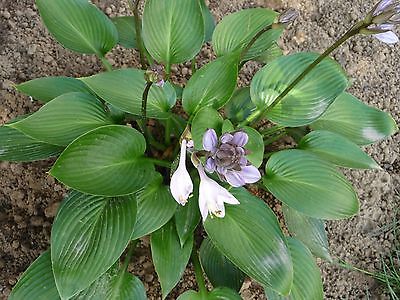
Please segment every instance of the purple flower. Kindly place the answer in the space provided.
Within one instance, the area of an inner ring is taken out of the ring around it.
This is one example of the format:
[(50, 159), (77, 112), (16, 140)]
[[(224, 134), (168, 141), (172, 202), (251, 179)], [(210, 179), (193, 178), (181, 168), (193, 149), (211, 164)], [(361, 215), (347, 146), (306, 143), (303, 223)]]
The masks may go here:
[(251, 165), (245, 157), (248, 153), (244, 147), (248, 141), (248, 135), (242, 131), (237, 131), (223, 134), (219, 140), (214, 129), (208, 129), (203, 137), (203, 149), (207, 151), (205, 166), (206, 171), (210, 173), (216, 171), (220, 179), (227, 182), (232, 186), (239, 187), (249, 183), (257, 182), (261, 177), (261, 175), (257, 168)]

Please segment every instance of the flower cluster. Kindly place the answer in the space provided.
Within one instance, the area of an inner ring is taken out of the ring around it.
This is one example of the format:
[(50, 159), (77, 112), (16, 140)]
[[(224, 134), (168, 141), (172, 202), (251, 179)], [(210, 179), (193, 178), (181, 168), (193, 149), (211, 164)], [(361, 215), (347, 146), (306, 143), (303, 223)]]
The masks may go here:
[[(261, 175), (257, 168), (251, 165), (248, 161), (245, 156), (248, 152), (244, 148), (248, 141), (248, 135), (242, 131), (238, 131), (222, 135), (219, 140), (214, 130), (209, 128), (203, 137), (203, 147), (206, 152), (206, 160), (204, 166), (197, 158), (196, 153), (192, 154), (196, 158), (194, 162), (200, 177), (199, 196), (199, 208), (204, 222), (209, 215), (223, 218), (225, 215), (225, 210), (224, 203), (235, 205), (240, 204), (238, 200), (226, 189), (219, 184), (214, 180), (207, 176), (205, 170), (210, 173), (216, 172), (221, 180), (228, 182), (231, 186), (236, 187), (242, 186), (247, 183), (254, 183), (260, 179)], [(172, 176), (170, 184), (171, 193), (175, 200), (181, 205), (185, 205), (193, 191), (193, 184), (186, 167), (186, 153), (188, 149), (188, 145), (192, 146), (192, 141), (187, 142), (184, 138), (181, 144), (180, 158), (178, 167)]]

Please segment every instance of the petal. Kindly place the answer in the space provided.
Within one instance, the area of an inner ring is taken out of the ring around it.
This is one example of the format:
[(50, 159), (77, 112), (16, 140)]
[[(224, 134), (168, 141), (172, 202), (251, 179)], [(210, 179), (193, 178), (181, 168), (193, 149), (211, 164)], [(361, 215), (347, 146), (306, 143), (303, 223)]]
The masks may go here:
[(241, 174), (237, 171), (227, 171), (225, 175), (225, 177), (227, 181), (231, 186), (235, 187), (239, 187), (245, 185), (246, 183), (244, 179)]
[(202, 183), (200, 183), (199, 192), (199, 209), (202, 216), (203, 222), (205, 221), (207, 217), (209, 212), (207, 202), (207, 196), (205, 192), (204, 187), (202, 187)]
[(236, 145), (242, 147), (247, 144), (248, 140), (248, 134), (242, 131), (239, 131), (234, 134), (234, 135), (231, 143)]
[(214, 172), (216, 168), (216, 164), (214, 159), (210, 157), (210, 158), (207, 159), (205, 166), (206, 171), (210, 173), (213, 173)]
[(224, 167), (222, 167), (218, 166), (217, 168), (217, 172), (220, 173), (220, 174), (225, 176), (225, 175), (227, 171), (228, 170)]
[(241, 157), (239, 160), (239, 164), (243, 167), (247, 165), (248, 160), (244, 157)]
[(204, 135), (203, 138), (203, 149), (207, 151), (209, 151), (213, 153), (216, 151), (216, 146), (217, 148), (218, 141), (216, 133), (214, 129), (208, 129)]
[(220, 139), (221, 143), (228, 143), (232, 141), (233, 137), (233, 135), (229, 133), (226, 133), (222, 135)]
[(213, 215), (214, 215), (219, 218), (224, 218), (225, 214), (225, 208), (223, 202), (221, 203), (217, 203), (217, 204), (213, 211), (212, 210)]
[(187, 202), (188, 197), (193, 193), (193, 184), (189, 174), (184, 166), (180, 166), (174, 173), (171, 178), (170, 185), (170, 190), (172, 195), (176, 201), (180, 204), (184, 206)]
[(256, 167), (252, 166), (246, 166), (241, 168), (243, 169), (239, 172), (246, 183), (254, 183), (260, 180), (261, 179), (261, 175), (259, 171)]
[(381, 41), (387, 44), (394, 44), (399, 42), (399, 39), (395, 33), (391, 31), (386, 32), (373, 35), (375, 37)]
[(220, 193), (219, 198), (219, 200), (232, 205), (237, 205), (241, 203), (230, 193), (230, 192), (225, 189), (224, 189), (225, 191)]
[(375, 16), (379, 14), (385, 10), (388, 6), (392, 4), (394, 0), (382, 0), (378, 5), (374, 11), (373, 15)]

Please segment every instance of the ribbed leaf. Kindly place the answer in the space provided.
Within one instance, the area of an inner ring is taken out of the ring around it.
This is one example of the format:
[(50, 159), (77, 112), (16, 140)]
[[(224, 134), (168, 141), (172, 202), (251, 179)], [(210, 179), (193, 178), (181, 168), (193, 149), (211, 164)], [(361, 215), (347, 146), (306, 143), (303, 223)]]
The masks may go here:
[(311, 128), (326, 130), (334, 132), (344, 136), (358, 145), (366, 145), (371, 144), (392, 135), (398, 131), (396, 123), (390, 115), (378, 109), (368, 106), (352, 95), (347, 93), (342, 93), (333, 103), (323, 115), (315, 122), (311, 124)]
[(136, 277), (125, 271), (118, 268), (117, 264), (116, 264), (94, 282), (88, 288), (71, 298), (71, 300), (111, 300), (124, 300), (126, 299), (143, 300), (147, 299), (145, 288), (142, 282)]
[[(146, 84), (144, 77), (144, 71), (136, 69), (122, 69), (109, 72), (103, 73), (80, 79), (92, 90), (99, 96), (107, 102), (122, 110), (123, 111), (137, 115), (141, 115), (142, 101), (143, 94)], [(168, 82), (163, 88), (153, 85), (150, 90), (147, 103), (147, 117), (154, 118), (165, 119), (170, 117), (169, 109), (175, 104), (176, 96), (174, 89)]]
[(209, 106), (213, 107), (215, 110), (221, 108), (229, 99), (233, 93), (236, 86), (238, 71), (238, 52), (217, 59), (204, 66), (193, 75), (189, 80), (186, 87), (183, 92), (183, 107), (187, 113), (192, 114), (196, 113), (200, 109)]
[(75, 78), (69, 77), (59, 76), (61, 77), (44, 77), (35, 79), (16, 85), (17, 90), (34, 98), (43, 102), (47, 102), (63, 94), (74, 92), (90, 93), (90, 91), (84, 83)]
[(336, 165), (350, 168), (371, 169), (380, 169), (379, 165), (374, 160), (361, 150), (358, 146), (341, 135), (322, 130), (313, 131), (306, 135), (300, 142), (298, 147), (303, 150), (309, 151), (323, 159), (327, 160)]
[(40, 13), (42, 19), (47, 28), (57, 41), (61, 43), (64, 47), (77, 52), (91, 54), (95, 54), (102, 56), (114, 47), (118, 40), (118, 33), (113, 23), (108, 19), (106, 15), (90, 2), (87, 0), (36, 0), (36, 5)]
[(214, 289), (209, 293), (206, 295), (202, 295), (196, 291), (192, 290), (187, 291), (179, 296), (176, 300), (240, 300), (242, 299), (239, 294), (238, 294), (234, 291), (228, 288), (218, 288)]
[(147, 50), (156, 61), (165, 63), (168, 66), (172, 64), (180, 63), (192, 59), (200, 50), (204, 40), (204, 23), (201, 9), (198, 0), (147, 0), (145, 6), (143, 16), (143, 40)]
[(264, 285), (266, 285), (279, 292), (287, 295), (290, 291), (292, 283), (293, 273), (292, 265), (289, 252), (285, 243), (283, 235), (275, 215), (269, 207), (260, 199), (250, 194), (247, 190), (241, 188), (239, 189), (231, 189), (231, 193), (240, 201), (240, 205), (226, 205), (226, 214), (224, 218), (207, 218), (204, 226), (213, 244), (233, 263), (248, 275)]
[(359, 203), (356, 195), (351, 185), (343, 175), (331, 164), (322, 160), (317, 157), (302, 150), (285, 150), (272, 155), (266, 165), (266, 174), (263, 178), (263, 183), (275, 197), (289, 206), (309, 216), (322, 219), (338, 219), (347, 218), (357, 213), (359, 208)]
[(197, 113), (192, 122), (192, 136), (194, 143), (195, 149), (200, 150), (204, 148), (202, 142), (203, 136), (207, 130), (207, 129), (214, 128), (218, 136), (221, 134), (222, 125), (223, 123), (223, 119), (221, 115), (215, 110), (207, 107), (202, 109)]
[(226, 104), (224, 108), (225, 113), (227, 117), (235, 124), (240, 122), (246, 119), (256, 107), (251, 101), (250, 92), (250, 87), (243, 87), (245, 88), (240, 88), (236, 90), (230, 99)]
[(28, 300), (32, 299), (39, 300), (56, 300), (61, 299), (58, 293), (55, 283), (52, 270), (50, 249), (39, 256), (27, 269), (14, 287), (8, 299), (11, 300)]
[(329, 248), (327, 236), (325, 229), (325, 225), (323, 220), (310, 217), (307, 216), (285, 205), (284, 205), (282, 209), (284, 214), (285, 222), (291, 235), (303, 242), (314, 255), (328, 261), (332, 260), (329, 252)]
[(132, 16), (123, 16), (121, 17), (115, 17), (111, 19), (115, 26), (118, 32), (119, 39), (118, 42), (119, 44), (126, 48), (137, 48), (135, 25), (134, 17)]
[[(212, 40), (213, 46), (218, 57), (234, 51), (243, 49), (248, 45), (251, 40), (259, 31), (273, 23), (277, 15), (277, 13), (271, 10), (262, 8), (254, 8), (252, 9), (245, 9), (229, 15), (223, 18), (223, 20), (219, 23), (215, 29)], [(249, 50), (243, 59), (248, 60), (258, 56), (265, 50), (269, 48), (279, 37), (282, 31), (281, 29), (273, 29), (275, 30), (270, 30), (263, 34)]]
[(211, 41), (212, 37), (216, 24), (214, 17), (210, 11), (204, 0), (199, 0), (199, 1), (201, 8), (204, 21), (205, 29), (205, 42), (207, 42)]
[(204, 239), (201, 245), (199, 257), (200, 257), (201, 264), (208, 278), (214, 287), (228, 287), (236, 291), (240, 290), (243, 283), (246, 275), (239, 269), (234, 265), (217, 249), (209, 239)]
[[(326, 58), (311, 71), (270, 111), (266, 115), (268, 119), (282, 126), (295, 127), (310, 124), (321, 116), (338, 95), (342, 93), (348, 85), (348, 81), (340, 65), (332, 59)], [(261, 110), (265, 110), (319, 55), (315, 53), (298, 53), (288, 56), (283, 56), (273, 61), (256, 73), (251, 83), (251, 98), (255, 105)]]
[(246, 126), (242, 128), (244, 129), (244, 130), (248, 135), (249, 139), (247, 144), (246, 144), (244, 149), (249, 150), (249, 154), (246, 155), (246, 158), (250, 161), (252, 165), (256, 166), (257, 168), (260, 167), (263, 161), (264, 151), (264, 145), (263, 138), (259, 132), (253, 128)]
[(265, 289), (268, 300), (279, 300), (283, 299), (298, 300), (310, 299), (317, 300), (323, 300), (323, 289), (320, 271), (314, 260), (313, 256), (307, 248), (299, 241), (293, 238), (287, 238), (287, 240), (293, 262), (294, 274), (292, 289), (288, 297), (282, 297), (275, 292), (267, 288)]
[(100, 101), (90, 94), (80, 93), (78, 92), (65, 94), (58, 97), (43, 106), (40, 110), (25, 118), (8, 126), (15, 128), (27, 135), (42, 142), (63, 146), (67, 145), (77, 137), (91, 130), (104, 125), (112, 124), (112, 121), (106, 113)]
[(125, 126), (111, 125), (96, 129), (78, 138), (65, 149), (54, 165), (49, 173), (68, 186), (85, 193), (96, 195), (111, 196), (119, 196), (134, 193), (146, 185), (152, 178), (154, 174), (154, 166), (143, 157), (146, 146), (144, 136), (134, 129)]
[(57, 155), (62, 152), (63, 148), (61, 147), (45, 143), (38, 141), (27, 136), (15, 129), (5, 126), (0, 126), (0, 161), (17, 161), (21, 162), (26, 161), (32, 161), (44, 159)]
[(283, 55), (283, 52), (281, 48), (279, 47), (277, 43), (273, 43), (269, 48), (264, 51), (258, 56), (255, 58), (254, 59), (254, 60), (267, 64), (280, 57)]
[(162, 184), (162, 176), (157, 173), (155, 179), (143, 190), (137, 193), (138, 210), (134, 232), (131, 239), (134, 240), (158, 230), (172, 218), (176, 210), (177, 204), (167, 187)]
[(151, 249), (153, 262), (162, 288), (162, 298), (165, 299), (166, 297), (179, 281), (182, 276), (190, 257), (193, 245), (193, 237), (187, 240), (186, 244), (182, 248), (176, 231), (175, 224), (171, 221), (155, 232), (151, 236)]
[(136, 220), (136, 198), (131, 196), (116, 198), (109, 198), (97, 196), (92, 196), (73, 191), (63, 202), (52, 227), (51, 242), (51, 254), (54, 276), (58, 290), (62, 298), (68, 298), (88, 287), (102, 274), (112, 266), (122, 253), (130, 240)]

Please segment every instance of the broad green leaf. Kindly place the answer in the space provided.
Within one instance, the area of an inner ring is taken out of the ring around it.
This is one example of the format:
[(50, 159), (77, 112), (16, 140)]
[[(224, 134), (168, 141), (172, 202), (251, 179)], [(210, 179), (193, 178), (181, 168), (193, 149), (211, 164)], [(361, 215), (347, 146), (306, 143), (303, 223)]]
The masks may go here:
[(145, 288), (142, 282), (138, 278), (123, 270), (118, 268), (117, 263), (101, 276), (86, 289), (70, 299), (73, 300), (105, 300), (103, 299), (112, 300), (124, 300), (126, 299), (143, 300), (147, 299)]
[(108, 17), (88, 0), (36, 0), (36, 5), (39, 11), (44, 24), (57, 41), (67, 48), (80, 53), (95, 54), (102, 56), (114, 47), (118, 40), (118, 33), (114, 25)]
[[(266, 117), (273, 122), (283, 126), (294, 127), (310, 124), (321, 116), (332, 103), (348, 86), (348, 81), (344, 72), (339, 64), (330, 58), (326, 58), (313, 69), (296, 85), (291, 90), (275, 107), (266, 113)], [(251, 83), (251, 98), (258, 109), (263, 111), (269, 107), (274, 101), (312, 62), (316, 60), (319, 54), (304, 52), (278, 58), (257, 72)]]
[(198, 0), (148, 0), (146, 2), (143, 14), (143, 40), (146, 48), (150, 54), (156, 61), (164, 63), (168, 66), (187, 61), (193, 58), (200, 50), (204, 40), (204, 22), (201, 9)]
[(315, 122), (310, 125), (314, 130), (328, 130), (344, 136), (348, 139), (359, 145), (367, 145), (376, 142), (396, 133), (398, 130), (396, 123), (389, 114), (373, 107), (368, 106), (352, 95), (348, 93), (342, 93), (333, 103), (323, 115)]
[(207, 42), (211, 41), (212, 37), (216, 24), (214, 17), (210, 11), (204, 0), (199, 0), (201, 8), (204, 21), (205, 30), (205, 42)]
[(179, 281), (182, 276), (190, 257), (193, 245), (193, 238), (188, 239), (185, 245), (181, 247), (179, 238), (174, 223), (171, 221), (157, 231), (151, 234), (151, 248), (153, 263), (161, 284), (162, 292), (162, 297), (164, 300)]
[(321, 158), (339, 166), (351, 168), (368, 169), (378, 169), (380, 168), (378, 164), (355, 144), (346, 138), (338, 134), (323, 130), (316, 131), (313, 131), (306, 135), (300, 142), (298, 146), (301, 149), (311, 152)]
[(258, 168), (259, 167), (260, 167), (263, 161), (264, 151), (264, 145), (263, 138), (259, 132), (253, 128), (246, 126), (242, 128), (244, 129), (244, 130), (248, 135), (249, 139), (247, 144), (245, 145), (245, 149), (250, 151), (250, 153), (246, 155), (246, 157), (251, 163), (253, 165)]
[(135, 240), (159, 229), (171, 219), (176, 211), (177, 205), (170, 192), (166, 186), (162, 184), (162, 176), (156, 172), (156, 176), (152, 182), (142, 190), (137, 193), (138, 210), (135, 227), (131, 239)]
[(214, 287), (228, 287), (236, 291), (240, 290), (244, 281), (246, 275), (239, 269), (234, 265), (215, 247), (209, 238), (203, 240), (200, 249), (199, 257), (203, 268), (208, 278)]
[(348, 180), (331, 164), (317, 157), (302, 150), (284, 150), (272, 155), (268, 161), (266, 167), (266, 173), (263, 179), (263, 183), (272, 194), (278, 199), (286, 204), (290, 207), (308, 216), (323, 219), (340, 219), (347, 218), (356, 214), (359, 208), (359, 203), (356, 194)]
[(178, 300), (203, 300), (207, 299), (206, 296), (204, 297), (197, 292), (193, 290), (188, 290), (182, 294), (181, 293), (177, 299)]
[(289, 296), (285, 297), (278, 295), (273, 291), (268, 288), (265, 289), (268, 300), (280, 300), (284, 299), (297, 300), (311, 299), (316, 300), (324, 300), (322, 281), (320, 271), (314, 260), (314, 258), (309, 250), (299, 241), (293, 238), (287, 238), (287, 240), (293, 263), (294, 273), (292, 289)]
[(223, 121), (222, 128), (222, 134), (229, 132), (231, 132), (235, 131), (235, 128), (230, 120), (226, 119)]
[(204, 224), (205, 229), (209, 237), (213, 243), (228, 259), (245, 273), (262, 284), (268, 286), (281, 293), (286, 295), (290, 292), (293, 276), (293, 270), (289, 251), (285, 243), (283, 234), (280, 228), (276, 217), (270, 208), (260, 199), (252, 195), (243, 188), (238, 189), (231, 189), (230, 192), (240, 201), (240, 205), (225, 205), (226, 213), (224, 218), (208, 218)]
[(197, 71), (189, 80), (183, 92), (182, 102), (184, 110), (189, 114), (194, 114), (202, 108), (210, 106), (215, 109), (221, 108), (229, 100), (233, 93), (236, 86), (238, 71), (238, 57), (237, 52), (222, 57), (210, 62)]
[(22, 133), (40, 141), (56, 145), (65, 146), (79, 136), (89, 131), (101, 126), (112, 124), (111, 118), (107, 115), (101, 102), (92, 95), (78, 92), (62, 95), (47, 103), (36, 112), (26, 118), (14, 123), (7, 125), (21, 131)]
[[(250, 9), (245, 9), (229, 15), (223, 18), (223, 19), (216, 27), (212, 39), (213, 47), (218, 57), (238, 50), (243, 50), (257, 33), (261, 30), (272, 24), (278, 14), (271, 10), (263, 8), (254, 8)], [(249, 60), (260, 55), (264, 51), (272, 46), (274, 42), (278, 39), (282, 31), (281, 29), (276, 29), (272, 30), (269, 30), (261, 36), (249, 50), (242, 60)]]
[(229, 119), (235, 124), (239, 123), (244, 120), (255, 110), (255, 106), (251, 100), (250, 93), (250, 87), (244, 87), (236, 90), (230, 99), (226, 104), (224, 108), (225, 113), (228, 119)]
[(254, 60), (267, 64), (280, 57), (283, 56), (283, 52), (281, 48), (279, 47), (277, 43), (273, 43), (271, 46), (254, 59)]
[(74, 189), (88, 194), (108, 196), (120, 196), (133, 193), (144, 187), (152, 178), (154, 174), (154, 167), (143, 155), (147, 146), (144, 137), (136, 130), (127, 126), (113, 125), (98, 128), (83, 135), (70, 144), (60, 156), (50, 171), (50, 174), (66, 185)]
[(134, 17), (132, 16), (123, 16), (121, 17), (115, 17), (111, 19), (115, 26), (118, 32), (119, 39), (118, 42), (119, 44), (126, 48), (137, 48), (135, 25)]
[(57, 155), (62, 152), (63, 148), (58, 146), (53, 145), (41, 142), (31, 138), (25, 135), (16, 129), (5, 126), (0, 126), (0, 161), (20, 161), (18, 162), (32, 161), (44, 159)]
[(116, 198), (109, 198), (98, 196), (92, 196), (73, 191), (63, 202), (52, 227), (51, 242), (51, 253), (54, 276), (58, 290), (62, 298), (70, 297), (90, 286), (97, 278), (111, 267), (123, 252), (129, 242), (135, 223), (137, 206), (135, 196), (128, 196)]
[(40, 300), (56, 300), (61, 299), (55, 284), (52, 268), (50, 250), (48, 250), (40, 255), (27, 269), (14, 287), (8, 299), (11, 300), (27, 300), (31, 299)]
[(191, 290), (187, 291), (179, 296), (176, 300), (241, 300), (242, 298), (234, 291), (228, 288), (222, 287), (224, 288), (216, 288), (206, 295), (202, 295), (198, 292)]
[(176, 226), (177, 234), (178, 234), (181, 246), (183, 247), (186, 242), (193, 234), (201, 218), (198, 203), (198, 185), (199, 187), (198, 181), (194, 181), (195, 185), (193, 195), (185, 206), (178, 206), (174, 217)]
[(192, 136), (194, 143), (195, 149), (200, 150), (204, 148), (202, 142), (203, 136), (207, 130), (207, 129), (214, 128), (218, 136), (221, 134), (223, 119), (221, 115), (215, 110), (207, 107), (200, 110), (195, 116), (192, 122)]
[(35, 79), (16, 85), (16, 89), (21, 92), (30, 96), (37, 100), (44, 102), (48, 102), (53, 99), (66, 93), (75, 92), (90, 93), (90, 91), (86, 85), (76, 78), (60, 76), (61, 77), (44, 77)]
[[(124, 111), (136, 115), (141, 115), (142, 101), (143, 94), (146, 84), (143, 70), (133, 69), (121, 69), (113, 71), (102, 73), (88, 77), (80, 78), (90, 89), (107, 102)], [(151, 118), (165, 119), (170, 117), (170, 108), (175, 105), (176, 95), (172, 86), (168, 82), (163, 88), (153, 85), (150, 90), (148, 97), (147, 108), (147, 116)]]
[(309, 217), (285, 205), (284, 204), (282, 209), (284, 214), (285, 222), (290, 233), (294, 237), (303, 242), (314, 255), (321, 258), (331, 262), (332, 260), (329, 252), (329, 248), (327, 235), (325, 229), (325, 225), (323, 220)]

